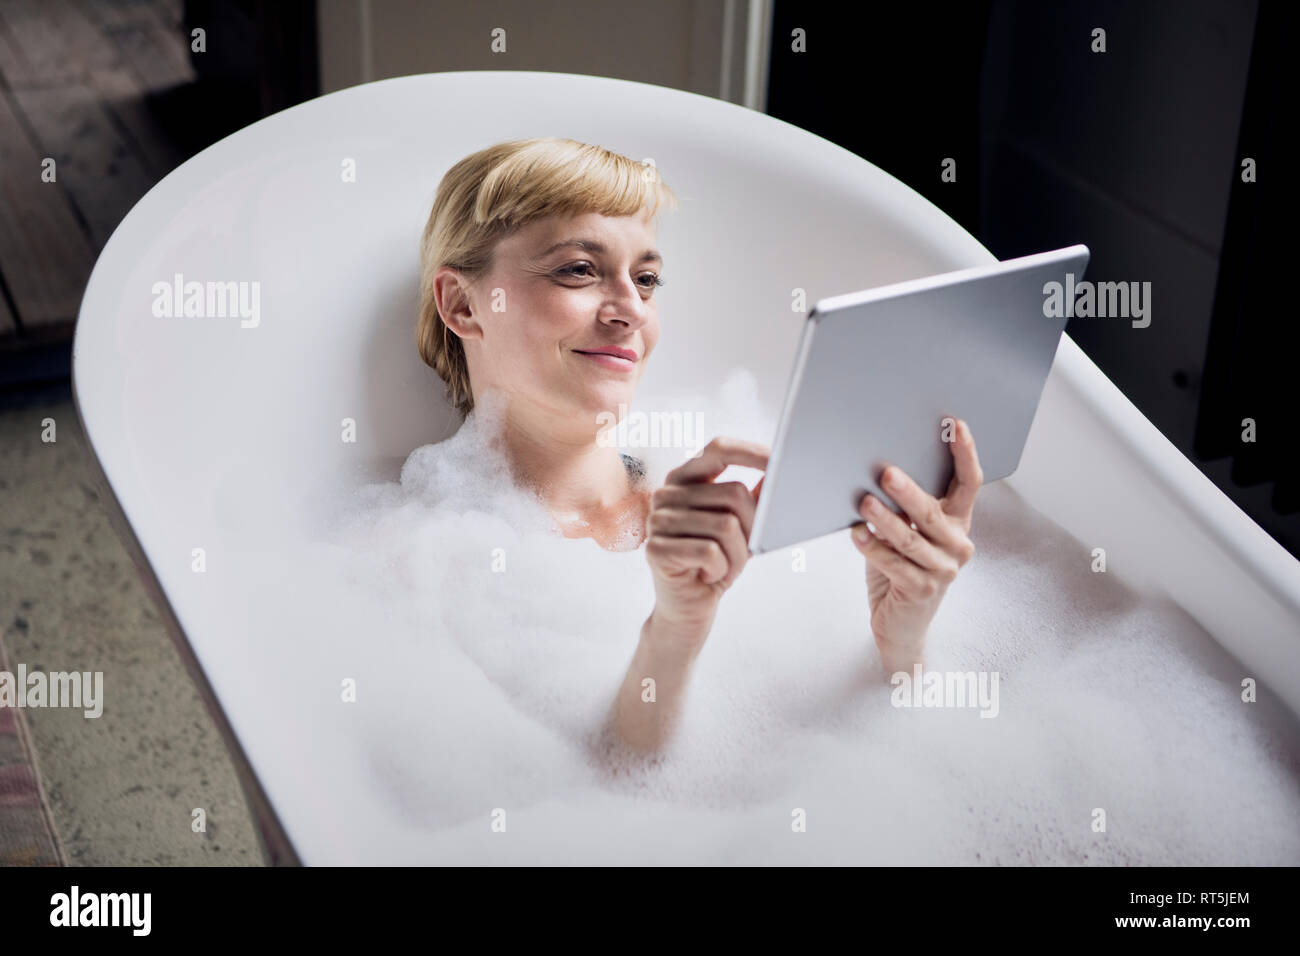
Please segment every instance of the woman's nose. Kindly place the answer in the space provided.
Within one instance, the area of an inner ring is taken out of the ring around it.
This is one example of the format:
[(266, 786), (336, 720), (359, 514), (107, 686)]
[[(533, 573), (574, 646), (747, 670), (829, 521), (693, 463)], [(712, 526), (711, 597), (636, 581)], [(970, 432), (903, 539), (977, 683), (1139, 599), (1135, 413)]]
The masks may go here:
[(630, 282), (626, 288), (621, 287), (617, 296), (602, 308), (601, 319), (607, 322), (621, 322), (633, 328), (638, 327), (646, 322), (649, 316), (649, 303), (642, 298), (641, 291)]
[(630, 311), (624, 308), (617, 311), (610, 310), (600, 317), (602, 321), (608, 323), (621, 323), (632, 329), (638, 328), (646, 322), (646, 318), (644, 314)]

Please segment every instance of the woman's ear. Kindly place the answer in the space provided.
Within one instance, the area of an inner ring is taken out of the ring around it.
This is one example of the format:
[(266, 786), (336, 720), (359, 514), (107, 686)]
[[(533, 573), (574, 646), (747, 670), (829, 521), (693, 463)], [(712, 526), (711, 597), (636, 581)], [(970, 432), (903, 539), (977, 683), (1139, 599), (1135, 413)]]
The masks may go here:
[(434, 276), (434, 292), (439, 314), (447, 328), (461, 338), (481, 338), (483, 334), (482, 329), (474, 317), (468, 283), (464, 276), (452, 267), (443, 266)]

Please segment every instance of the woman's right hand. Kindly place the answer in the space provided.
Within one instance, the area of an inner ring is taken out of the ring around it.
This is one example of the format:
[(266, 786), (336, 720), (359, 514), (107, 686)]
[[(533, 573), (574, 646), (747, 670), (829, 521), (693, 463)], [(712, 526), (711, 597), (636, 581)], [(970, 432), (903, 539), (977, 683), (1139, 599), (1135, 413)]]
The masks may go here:
[(701, 644), (708, 635), (719, 600), (744, 568), (749, 556), (748, 541), (763, 481), (761, 477), (752, 492), (740, 481), (717, 483), (713, 480), (730, 465), (767, 469), (770, 449), (758, 443), (720, 436), (708, 443), (698, 455), (667, 474), (665, 485), (653, 491), (646, 526), (646, 553), (654, 578), (656, 605), (652, 616), (656, 631), (670, 633), (692, 645)]

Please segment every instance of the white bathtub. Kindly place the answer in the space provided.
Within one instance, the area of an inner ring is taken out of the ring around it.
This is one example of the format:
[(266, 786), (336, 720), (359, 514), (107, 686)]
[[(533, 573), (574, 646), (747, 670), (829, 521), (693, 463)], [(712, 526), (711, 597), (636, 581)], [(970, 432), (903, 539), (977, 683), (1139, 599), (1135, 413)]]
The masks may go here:
[[(262, 586), (241, 556), (310, 533), (325, 487), (388, 476), (413, 448), (448, 436), (457, 424), (434, 373), (419, 361), (414, 345), (418, 238), (440, 175), (465, 154), (496, 141), (539, 135), (568, 136), (655, 161), (683, 203), (663, 217), (659, 236), (670, 281), (662, 300), (664, 332), (642, 392), (685, 381), (711, 382), (735, 364), (754, 371), (765, 408), (774, 416), (786, 386), (802, 316), (789, 308), (792, 289), (805, 288), (808, 299), (989, 262), (992, 255), (942, 212), (877, 168), (827, 141), (761, 114), (702, 96), (622, 81), (551, 73), (471, 72), (405, 77), (348, 89), (277, 114), (217, 143), (169, 175), (134, 208), (108, 242), (89, 281), (76, 330), (73, 378), (78, 411), (123, 522), (118, 523), (235, 757), (272, 861), (333, 862), (331, 834), (347, 823), (321, 792), (333, 771), (328, 743), (303, 738), (311, 713), (284, 714), (283, 698), (266, 689), (313, 648), (310, 635), (272, 627), (247, 596)], [(1300, 566), (1173, 447), (1067, 337), (1063, 336), (1020, 469), (1008, 481), (1021, 496), (1088, 545), (1106, 548), (1109, 573), (1174, 599), (1294, 713), (1300, 713)], [(255, 328), (234, 317), (156, 317), (154, 283), (172, 283), (179, 273), (185, 280), (259, 282), (260, 316)], [(283, 580), (286, 604), (310, 594), (311, 580)], [(339, 441), (344, 418), (355, 419), (358, 442)], [(205, 573), (193, 571), (195, 548), (204, 548)], [(347, 161), (355, 162), (355, 182), (344, 181)]]

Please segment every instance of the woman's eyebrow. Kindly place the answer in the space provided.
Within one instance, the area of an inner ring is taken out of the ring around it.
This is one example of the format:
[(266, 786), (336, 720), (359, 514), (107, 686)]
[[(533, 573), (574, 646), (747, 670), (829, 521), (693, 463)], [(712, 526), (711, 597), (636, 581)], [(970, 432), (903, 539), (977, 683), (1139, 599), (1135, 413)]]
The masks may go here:
[[(583, 238), (569, 238), (555, 243), (540, 254), (538, 258), (543, 258), (564, 247), (575, 246), (596, 254), (604, 254), (609, 251), (604, 244), (596, 240)], [(654, 261), (663, 264), (662, 256), (654, 249), (647, 249), (642, 254), (638, 262)]]

